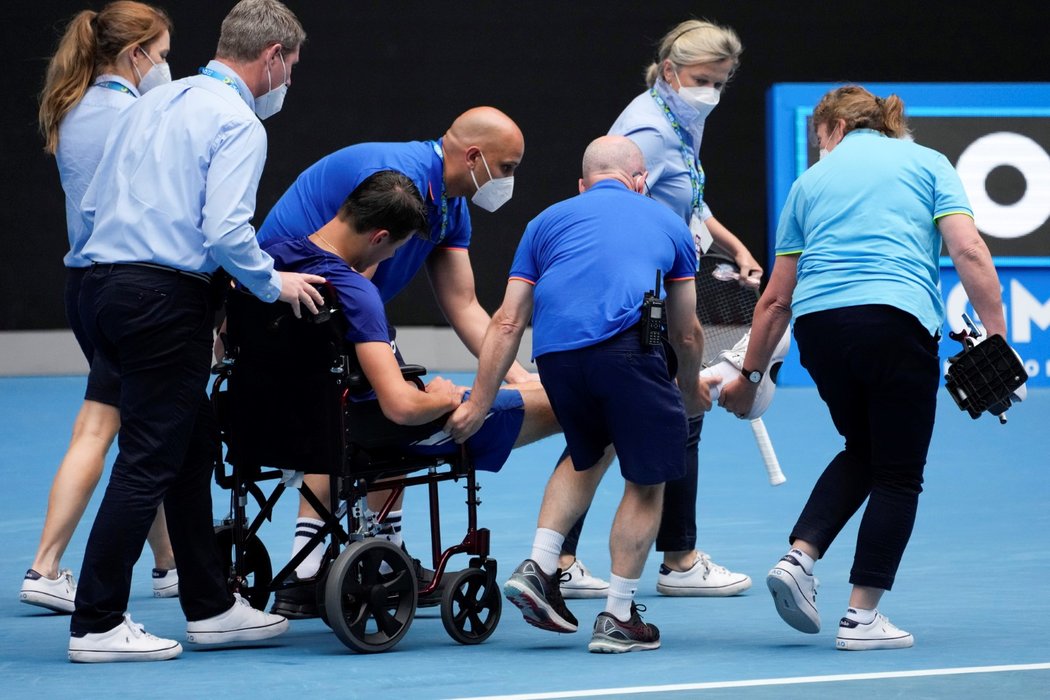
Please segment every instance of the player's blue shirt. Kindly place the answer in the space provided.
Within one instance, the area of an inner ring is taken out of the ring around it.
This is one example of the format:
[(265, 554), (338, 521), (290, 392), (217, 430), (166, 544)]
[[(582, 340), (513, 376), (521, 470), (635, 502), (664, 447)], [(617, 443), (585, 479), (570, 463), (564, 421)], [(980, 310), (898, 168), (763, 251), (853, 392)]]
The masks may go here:
[(550, 206), (527, 225), (511, 267), (510, 278), (522, 280), (534, 285), (533, 350), (534, 358), (550, 352), (570, 350), (594, 345), (637, 324), (645, 292), (653, 287), (658, 269), (664, 282), (695, 278), (696, 256), (691, 231), (677, 215), (662, 204), (634, 192), (616, 180), (602, 180), (580, 195)]
[(426, 202), (430, 233), (427, 240), (414, 236), (398, 250), (394, 256), (380, 264), (372, 280), (384, 301), (389, 301), (407, 285), (423, 265), (428, 255), (437, 247), (468, 249), (471, 236), (471, 225), (466, 199), (462, 197), (449, 198), (444, 194), (442, 143), (438, 141), (396, 143), (364, 143), (346, 147), (319, 160), (304, 171), (275, 204), (258, 230), (258, 239), (264, 246), (273, 240), (299, 238), (310, 235), (334, 218), (348, 195), (368, 176), (382, 170), (396, 170), (413, 180)]
[(851, 131), (826, 157), (804, 172), (792, 186), (780, 218), (776, 239), (776, 255), (800, 254), (791, 311), (797, 316), (822, 310), (866, 304), (886, 304), (914, 315), (934, 335), (942, 326), (945, 314), (939, 286), (939, 256), (942, 240), (935, 220), (953, 213), (973, 214), (961, 182), (948, 159), (934, 150), (868, 129)]
[[(274, 241), (263, 247), (273, 258), (276, 269), (281, 270), (322, 275), (335, 288), (347, 326), (346, 337), (351, 343), (374, 342), (390, 342), (392, 350), (396, 353), (380, 295), (374, 284), (335, 255), (320, 248), (306, 238)], [(524, 414), (524, 403), (519, 391), (504, 388), (499, 392), (482, 428), (466, 442), (477, 469), (498, 472), (506, 461), (520, 432)], [(405, 444), (406, 451), (428, 455), (454, 454), (460, 448), (447, 433), (437, 429), (431, 436)], [(354, 401), (375, 400), (374, 391), (352, 397)]]

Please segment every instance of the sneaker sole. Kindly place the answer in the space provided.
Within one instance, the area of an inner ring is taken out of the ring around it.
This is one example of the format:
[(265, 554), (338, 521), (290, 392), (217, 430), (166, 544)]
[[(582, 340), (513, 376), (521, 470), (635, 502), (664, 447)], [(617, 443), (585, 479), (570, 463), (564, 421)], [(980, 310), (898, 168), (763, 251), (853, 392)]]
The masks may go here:
[(814, 634), (819, 632), (820, 628), (819, 614), (810, 602), (806, 600), (793, 576), (785, 570), (775, 568), (769, 572), (766, 580), (767, 586), (774, 600), (777, 611), (781, 618), (793, 628), (803, 633)]
[(78, 663), (103, 663), (126, 662), (162, 661), (177, 658), (181, 653), (183, 649), (179, 643), (175, 642), (173, 646), (162, 649), (149, 651), (133, 651), (119, 652), (108, 650), (69, 649), (68, 657), (71, 662)]
[(259, 641), (275, 637), (288, 630), (288, 619), (281, 619), (280, 621), (266, 626), (226, 631), (199, 631), (191, 632), (187, 630), (186, 638), (189, 643), (204, 645), (219, 644), (231, 642)]
[(588, 645), (588, 651), (592, 653), (625, 653), (635, 651), (655, 650), (659, 648), (660, 644), (659, 640), (652, 642), (626, 642), (604, 639), (593, 639)]
[(156, 598), (177, 598), (179, 593), (178, 588), (178, 583), (162, 588), (153, 588), (153, 596)]
[(54, 612), (69, 614), (73, 613), (75, 609), (74, 602), (57, 596), (36, 591), (20, 591), (19, 598), (21, 602), (39, 607), (45, 608)]
[(503, 586), (503, 593), (506, 599), (520, 609), (526, 622), (540, 629), (553, 632), (566, 633), (576, 632), (579, 627), (565, 620), (544, 601), (535, 595), (533, 591), (527, 587), (519, 584), (515, 580), (510, 580)]
[(909, 648), (914, 645), (914, 638), (910, 633), (899, 637), (884, 639), (856, 639), (837, 637), (835, 645), (837, 650), (850, 651), (857, 651), (887, 649), (894, 649)]
[(749, 577), (739, 582), (719, 587), (674, 586), (658, 582), (656, 588), (661, 595), (672, 597), (731, 597), (749, 590), (752, 586), (752, 582)]
[(585, 599), (606, 598), (608, 594), (608, 586), (601, 588), (572, 588), (562, 584), (561, 589), (562, 597), (566, 599)]

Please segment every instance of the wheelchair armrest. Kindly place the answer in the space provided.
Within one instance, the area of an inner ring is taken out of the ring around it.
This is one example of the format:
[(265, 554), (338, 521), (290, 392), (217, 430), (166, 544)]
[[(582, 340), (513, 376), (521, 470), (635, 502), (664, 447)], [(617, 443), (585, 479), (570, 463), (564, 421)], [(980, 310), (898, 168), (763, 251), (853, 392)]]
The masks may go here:
[[(401, 372), (404, 379), (412, 382), (422, 391), (425, 387), (421, 377), (427, 374), (427, 369), (420, 365), (410, 364), (401, 366)], [(363, 371), (359, 369), (349, 373), (347, 376), (348, 387), (355, 392), (366, 391), (371, 390), (371, 386)]]

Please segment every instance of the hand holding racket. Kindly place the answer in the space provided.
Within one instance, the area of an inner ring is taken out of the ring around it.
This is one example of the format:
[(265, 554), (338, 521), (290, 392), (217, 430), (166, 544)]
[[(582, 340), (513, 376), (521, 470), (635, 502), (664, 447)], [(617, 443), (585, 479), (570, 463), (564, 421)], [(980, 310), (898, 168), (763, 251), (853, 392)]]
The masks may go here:
[[(739, 269), (732, 259), (718, 254), (707, 254), (700, 258), (696, 279), (697, 315), (704, 330), (704, 376), (721, 376), (723, 383), (738, 377), (747, 345), (750, 328), (758, 298), (757, 277), (745, 278), (746, 283), (741, 285)], [(771, 400), (779, 364), (772, 362), (763, 379), (766, 390), (764, 403), (754, 406), (751, 415), (751, 427), (771, 484), (778, 485), (786, 481), (765, 427), (760, 417)], [(711, 388), (712, 399), (716, 401), (721, 384)], [(783, 352), (778, 352), (781, 360), (786, 351), (786, 340), (782, 338)]]

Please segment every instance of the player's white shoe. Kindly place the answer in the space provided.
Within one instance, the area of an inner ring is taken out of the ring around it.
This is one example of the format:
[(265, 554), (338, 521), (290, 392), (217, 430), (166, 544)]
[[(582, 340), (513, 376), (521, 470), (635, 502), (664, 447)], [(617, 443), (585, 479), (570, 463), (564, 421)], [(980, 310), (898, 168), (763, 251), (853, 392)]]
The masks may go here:
[(911, 634), (898, 628), (883, 615), (877, 611), (875, 617), (870, 623), (861, 623), (844, 616), (840, 621), (838, 633), (836, 639), (836, 649), (843, 650), (867, 650), (908, 648), (913, 646), (915, 640)]

